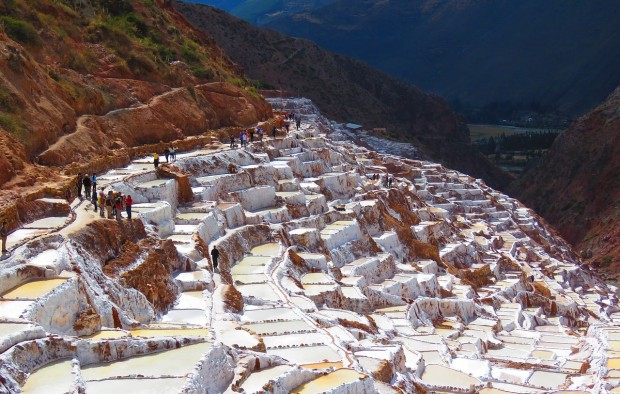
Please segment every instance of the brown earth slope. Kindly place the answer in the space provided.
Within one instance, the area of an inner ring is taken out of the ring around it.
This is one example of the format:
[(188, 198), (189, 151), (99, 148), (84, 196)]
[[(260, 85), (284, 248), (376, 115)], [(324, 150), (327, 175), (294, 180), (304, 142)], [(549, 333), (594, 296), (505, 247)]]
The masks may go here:
[(472, 175), (483, 178), (490, 184), (496, 187), (504, 186), (509, 178), (488, 162), (470, 143), (469, 131), (461, 117), (453, 113), (441, 97), (426, 93), (415, 87), (392, 78), (361, 62), (326, 51), (310, 41), (288, 37), (272, 30), (256, 28), (248, 23), (214, 8), (198, 4), (175, 2), (175, 7), (181, 12), (197, 27), (213, 37), (232, 59), (244, 68), (249, 77), (283, 90), (312, 99), (324, 114), (337, 121), (362, 123), (366, 128), (385, 127), (393, 137), (411, 141), (422, 150), (423, 157), (437, 161)]
[(209, 36), (194, 28), (165, 0), (37, 0), (0, 0), (0, 187), (0, 207), (2, 211), (25, 191), (36, 194), (35, 188), (48, 190), (63, 180), (62, 167), (74, 163), (86, 165), (110, 154), (116, 154), (132, 147), (180, 139), (224, 126), (248, 126), (271, 116), (271, 108)]
[(607, 273), (611, 277), (620, 278), (620, 87), (601, 105), (577, 121), (557, 138), (549, 152), (539, 164), (511, 187), (512, 193), (538, 212), (556, 227), (566, 239), (578, 248), (589, 263)]

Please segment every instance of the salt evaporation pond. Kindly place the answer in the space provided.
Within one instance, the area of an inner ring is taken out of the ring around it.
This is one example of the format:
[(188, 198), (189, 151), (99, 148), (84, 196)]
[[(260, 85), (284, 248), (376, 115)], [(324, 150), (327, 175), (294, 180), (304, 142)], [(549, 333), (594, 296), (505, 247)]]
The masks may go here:
[(23, 394), (63, 394), (69, 392), (74, 379), (72, 372), (72, 364), (71, 360), (63, 360), (50, 363), (36, 370), (30, 375), (21, 389)]
[(65, 278), (60, 278), (58, 279), (49, 279), (29, 282), (16, 287), (2, 295), (5, 299), (36, 299), (50, 292), (68, 280)]
[(454, 369), (443, 366), (441, 365), (431, 364), (426, 366), (422, 375), (422, 381), (427, 384), (435, 386), (453, 386), (465, 390), (470, 389), (472, 385), (475, 386), (481, 383), (478, 379), (461, 372)]
[(355, 382), (364, 378), (366, 375), (363, 374), (351, 369), (346, 369), (342, 368), (304, 384), (294, 389), (291, 393), (298, 394), (312, 394), (329, 391), (344, 384)]
[[(285, 373), (291, 370), (291, 366), (287, 365), (283, 365), (252, 372), (244, 382), (241, 386), (244, 393), (254, 393), (263, 392), (263, 386), (272, 380), (276, 379)], [(230, 393), (235, 393), (231, 391), (227, 391)]]
[(0, 301), (0, 318), (19, 318), (22, 314), (28, 307), (34, 303), (34, 301), (23, 301)]
[(115, 392), (119, 392), (135, 394), (159, 394), (178, 393), (182, 389), (186, 382), (187, 378), (161, 378), (157, 379), (124, 379), (116, 380), (90, 381), (86, 381), (86, 390), (87, 394), (107, 394)]
[(331, 347), (324, 345), (314, 346), (304, 347), (303, 349), (297, 348), (269, 349), (267, 351), (267, 355), (276, 355), (299, 365), (324, 362), (337, 362), (342, 361), (341, 356), (334, 350)]
[(277, 243), (269, 243), (260, 245), (250, 250), (250, 254), (255, 256), (259, 256), (276, 257), (280, 255), (280, 245)]
[[(184, 376), (191, 371), (204, 354), (210, 350), (212, 346), (210, 342), (205, 342), (146, 355), (137, 356), (109, 363), (83, 366), (81, 370), (83, 379), (87, 381), (110, 379), (118, 377), (140, 375), (148, 377), (167, 376)], [(123, 387), (123, 380), (117, 380), (118, 384), (115, 389), (125, 392), (131, 392)]]

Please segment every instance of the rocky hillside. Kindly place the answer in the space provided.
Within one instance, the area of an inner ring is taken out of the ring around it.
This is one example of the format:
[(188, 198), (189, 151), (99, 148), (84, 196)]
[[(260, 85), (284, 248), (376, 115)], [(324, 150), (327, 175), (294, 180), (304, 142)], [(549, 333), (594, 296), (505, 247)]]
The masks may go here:
[(568, 114), (583, 114), (602, 101), (620, 82), (620, 57), (611, 55), (620, 52), (620, 32), (617, 21), (620, 14), (620, 2), (613, 0), (592, 1), (584, 0), (571, 1), (569, 7), (564, 0), (524, 0), (440, 1), (422, 0), (400, 1), (364, 0), (340, 0), (320, 9), (275, 20), (266, 26), (287, 34), (312, 40), (327, 49), (362, 60), (384, 72), (415, 84), (425, 90), (438, 93), (450, 101), (459, 99), (461, 103), (481, 107), (488, 103), (509, 102), (525, 105), (536, 102), (540, 105), (554, 107)]
[[(181, 139), (219, 127), (250, 125), (271, 115), (271, 108), (247, 82), (211, 37), (193, 27), (165, 1), (101, 0), (79, 1), (52, 1), (1, 0), (0, 5), (0, 170), (3, 203), (14, 199), (25, 188), (35, 185), (39, 187), (61, 180), (59, 167), (78, 162), (86, 171), (103, 169), (101, 158), (117, 164), (110, 156), (127, 155), (127, 149), (141, 145)], [(88, 167), (99, 159), (100, 166)], [(224, 82), (213, 83), (214, 78)]]
[(308, 41), (287, 37), (272, 30), (260, 29), (218, 10), (202, 5), (177, 2), (176, 6), (194, 25), (213, 37), (232, 59), (243, 67), (249, 76), (273, 87), (311, 98), (324, 113), (339, 121), (351, 121), (362, 124), (368, 128), (386, 127), (394, 138), (408, 139), (420, 147), (423, 157), (431, 158), (473, 175), (484, 178), (490, 185), (501, 186), (505, 184), (506, 177), (470, 146), (469, 132), (462, 119), (453, 113), (440, 97), (426, 93), (413, 86), (398, 81), (358, 61), (328, 52)]
[(577, 121), (567, 130), (557, 138), (551, 149), (538, 166), (529, 172), (512, 187), (513, 193), (538, 212), (559, 229), (563, 236), (583, 251), (589, 262), (606, 271), (615, 278), (620, 278), (620, 256), (620, 89), (617, 89), (604, 103)]

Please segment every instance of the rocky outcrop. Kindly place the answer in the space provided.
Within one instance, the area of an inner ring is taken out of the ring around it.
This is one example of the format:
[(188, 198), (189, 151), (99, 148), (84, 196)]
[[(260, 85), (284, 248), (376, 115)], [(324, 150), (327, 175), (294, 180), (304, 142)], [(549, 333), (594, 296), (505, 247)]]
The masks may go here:
[(620, 211), (618, 203), (620, 196), (620, 117), (620, 89), (617, 89), (604, 103), (577, 121), (557, 138), (547, 155), (543, 157), (540, 163), (510, 188), (512, 192), (539, 213), (559, 230), (562, 235), (582, 252), (582, 257), (595, 266), (617, 278), (620, 265)]
[[(247, 127), (270, 117), (272, 109), (247, 84), (240, 72), (208, 36), (192, 27), (166, 2), (154, 2), (150, 7), (139, 1), (127, 1), (111, 15), (106, 12), (102, 22), (94, 18), (102, 4), (98, 2), (73, 8), (50, 1), (31, 3), (19, 0), (12, 6), (0, 4), (1, 13), (27, 33), (20, 34), (11, 28), (4, 29), (0, 36), (0, 184), (5, 185), (0, 199), (5, 200), (7, 192), (17, 185), (37, 185), (41, 176), (51, 175), (47, 180), (59, 180), (59, 173), (33, 166), (33, 162), (49, 166), (62, 166), (78, 162), (84, 164), (122, 149), (148, 144), (181, 139), (225, 126)], [(156, 42), (168, 54), (163, 57), (143, 42), (146, 37)], [(112, 19), (121, 16), (129, 19), (128, 25), (112, 27)], [(210, 83), (217, 73), (221, 81), (233, 80), (235, 85), (224, 82)], [(160, 30), (159, 23), (165, 23), (170, 29)]]

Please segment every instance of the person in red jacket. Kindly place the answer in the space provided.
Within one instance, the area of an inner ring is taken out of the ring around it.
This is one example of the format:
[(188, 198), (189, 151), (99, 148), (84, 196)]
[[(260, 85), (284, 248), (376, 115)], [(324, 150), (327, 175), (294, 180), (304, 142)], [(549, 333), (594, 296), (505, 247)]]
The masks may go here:
[(128, 195), (125, 199), (126, 212), (127, 214), (128, 220), (131, 220), (132, 216), (132, 207), (133, 201), (131, 195)]

